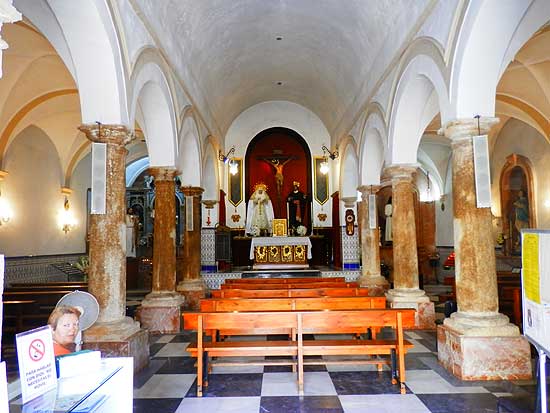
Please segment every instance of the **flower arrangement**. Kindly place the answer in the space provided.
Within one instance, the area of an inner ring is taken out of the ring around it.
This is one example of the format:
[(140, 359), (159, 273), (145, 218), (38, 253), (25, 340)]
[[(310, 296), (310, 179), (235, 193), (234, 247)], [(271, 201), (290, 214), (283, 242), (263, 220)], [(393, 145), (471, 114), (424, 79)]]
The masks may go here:
[(307, 228), (305, 226), (301, 225), (299, 225), (296, 229), (296, 234), (299, 236), (305, 236), (307, 232)]

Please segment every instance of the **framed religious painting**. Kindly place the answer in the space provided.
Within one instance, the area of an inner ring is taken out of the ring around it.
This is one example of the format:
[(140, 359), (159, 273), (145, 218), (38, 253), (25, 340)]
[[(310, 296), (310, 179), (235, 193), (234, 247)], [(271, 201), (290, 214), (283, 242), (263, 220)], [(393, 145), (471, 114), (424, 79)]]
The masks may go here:
[(275, 237), (283, 237), (287, 236), (287, 220), (285, 219), (273, 219), (272, 223), (273, 235)]
[(243, 196), (242, 173), (243, 167), (241, 158), (235, 158), (231, 161), (237, 164), (237, 172), (234, 174), (228, 173), (228, 187), (229, 193), (228, 199), (231, 204), (236, 208), (243, 200)]
[(328, 174), (323, 174), (321, 171), (321, 164), (326, 161), (325, 157), (314, 157), (314, 185), (313, 187), (314, 197), (317, 202), (322, 205), (328, 201), (329, 197), (329, 189)]

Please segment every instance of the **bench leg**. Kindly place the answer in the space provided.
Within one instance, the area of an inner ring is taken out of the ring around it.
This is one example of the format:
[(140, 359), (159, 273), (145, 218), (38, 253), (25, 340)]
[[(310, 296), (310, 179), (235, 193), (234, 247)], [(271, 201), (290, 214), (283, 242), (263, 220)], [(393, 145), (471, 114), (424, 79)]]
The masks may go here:
[(396, 350), (392, 348), (391, 353), (391, 380), (392, 384), (397, 384), (397, 365)]
[(370, 328), (368, 328), (366, 332), (366, 339), (368, 340), (372, 340), (372, 329)]
[(206, 352), (203, 352), (203, 378), (204, 376), (203, 385), (204, 387), (208, 387), (208, 376), (211, 370), (211, 368), (208, 357), (208, 352), (204, 351)]

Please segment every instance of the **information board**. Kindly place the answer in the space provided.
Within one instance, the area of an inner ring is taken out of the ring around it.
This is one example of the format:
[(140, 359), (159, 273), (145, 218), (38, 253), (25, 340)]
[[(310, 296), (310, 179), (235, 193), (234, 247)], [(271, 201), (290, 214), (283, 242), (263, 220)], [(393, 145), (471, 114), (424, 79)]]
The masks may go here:
[(544, 350), (546, 354), (550, 354), (550, 234), (549, 230), (522, 230), (522, 289), (523, 307), (522, 305), (524, 335), (532, 342)]
[(57, 383), (53, 345), (53, 341), (50, 326), (46, 326), (16, 334), (16, 344), (23, 403), (24, 403), (56, 387)]

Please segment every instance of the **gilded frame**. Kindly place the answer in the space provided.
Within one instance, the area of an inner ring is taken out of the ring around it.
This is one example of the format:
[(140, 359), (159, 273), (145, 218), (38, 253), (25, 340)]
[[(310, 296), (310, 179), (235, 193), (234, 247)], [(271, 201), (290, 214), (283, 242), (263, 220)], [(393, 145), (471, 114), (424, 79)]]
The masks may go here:
[(275, 237), (286, 237), (287, 235), (287, 219), (273, 219), (272, 223), (273, 235)]
[(243, 163), (242, 158), (234, 158), (231, 160), (237, 164), (238, 170), (236, 174), (232, 175), (228, 172), (228, 200), (235, 208), (243, 201), (244, 197), (243, 184), (242, 180), (243, 174), (242, 175), (243, 167)]

